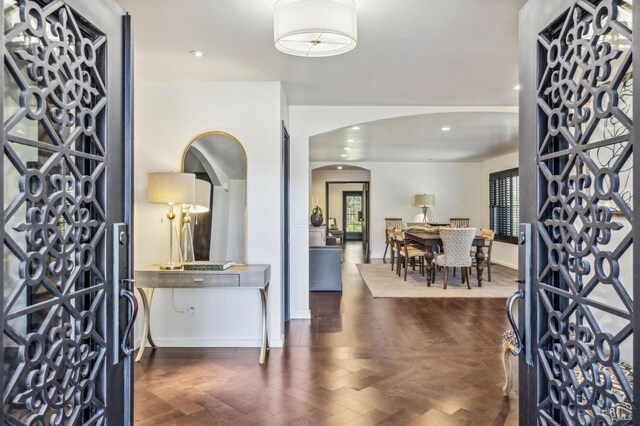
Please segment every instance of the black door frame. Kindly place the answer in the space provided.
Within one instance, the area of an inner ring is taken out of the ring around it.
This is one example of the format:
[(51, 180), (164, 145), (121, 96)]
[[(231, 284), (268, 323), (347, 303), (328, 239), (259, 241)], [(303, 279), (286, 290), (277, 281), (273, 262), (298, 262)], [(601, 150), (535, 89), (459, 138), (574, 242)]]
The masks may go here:
[(283, 310), (282, 316), (283, 318), (283, 324), (290, 320), (290, 236), (291, 232), (290, 215), (290, 152), (290, 137), (284, 121), (282, 121), (281, 128), (282, 151), (281, 166), (281, 183), (282, 189), (281, 201), (282, 217), (281, 222), (283, 231), (281, 240), (282, 254), (283, 292), (282, 296)]
[[(579, 1), (576, 0), (529, 0), (520, 12), (520, 51), (519, 82), (521, 86), (519, 104), (520, 149), (519, 153), (520, 181), (520, 192), (528, 196), (521, 197), (520, 216), (520, 224), (531, 224), (533, 236), (538, 234), (538, 202), (539, 194), (541, 185), (546, 185), (538, 168), (538, 135), (541, 125), (538, 120), (537, 87), (539, 78), (544, 69), (539, 62), (540, 54), (538, 40), (539, 34), (553, 23), (563, 23), (557, 19)], [(530, 329), (532, 365), (527, 365), (525, 351), (519, 355), (519, 421), (521, 425), (538, 425), (538, 387), (542, 387), (538, 380), (539, 373), (535, 367), (538, 363), (537, 338), (548, 326), (540, 318), (545, 307), (538, 305), (537, 284), (537, 273), (542, 262), (547, 262), (538, 256), (542, 249), (538, 244), (538, 237), (530, 238), (533, 293), (529, 295), (531, 314), (528, 319), (525, 315), (525, 309), (519, 309), (518, 321), (520, 330)], [(633, 329), (633, 362), (640, 358), (640, 278), (640, 274), (634, 273), (633, 282), (633, 313), (630, 322)], [(636, 248), (640, 237), (640, 200), (634, 196), (632, 208), (635, 213), (633, 217), (631, 234)], [(635, 419), (640, 418), (640, 388), (637, 384), (640, 379), (640, 369), (634, 364), (633, 415)], [(633, 188), (640, 188), (640, 155), (633, 153)], [(633, 45), (633, 69), (640, 69), (640, 38), (634, 36)], [(633, 11), (633, 23), (632, 34), (636, 35), (640, 34), (640, 6), (636, 4)], [(640, 96), (636, 94), (633, 100), (633, 123), (640, 117)], [(640, 135), (634, 123), (629, 141), (633, 146), (634, 152), (639, 145), (638, 139)], [(634, 249), (633, 257), (634, 272), (640, 270), (640, 250)], [(524, 266), (523, 260), (526, 260), (524, 244), (520, 246), (520, 269)], [(523, 282), (518, 286), (524, 293), (526, 289)]]
[[(366, 200), (367, 204), (365, 215), (366, 213), (365, 222), (365, 235), (363, 235), (363, 239), (366, 238), (366, 241), (370, 241), (370, 237), (371, 233), (370, 228), (370, 220), (371, 214), (370, 209), (370, 205), (371, 181), (327, 181), (325, 184), (325, 211), (327, 216), (325, 225), (329, 234), (329, 222), (328, 224), (329, 216), (329, 195), (330, 185), (351, 184), (357, 184), (368, 185), (369, 189), (369, 198)], [(368, 248), (366, 251), (368, 252)], [(344, 222), (343, 227), (344, 229)]]
[(342, 191), (342, 212), (343, 234), (345, 241), (365, 241), (364, 232), (355, 233), (355, 232), (349, 234), (346, 230), (347, 216), (346, 201), (347, 197), (360, 197), (363, 208), (360, 213), (361, 213), (361, 223), (364, 219), (362, 213), (364, 210), (364, 190), (359, 191)]

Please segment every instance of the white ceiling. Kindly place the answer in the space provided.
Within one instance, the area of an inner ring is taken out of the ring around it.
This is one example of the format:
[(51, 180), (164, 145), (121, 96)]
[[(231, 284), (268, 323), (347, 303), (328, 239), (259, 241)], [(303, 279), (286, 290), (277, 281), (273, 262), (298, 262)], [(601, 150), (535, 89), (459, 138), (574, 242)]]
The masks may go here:
[[(513, 89), (518, 77), (517, 70), (518, 11), (526, 0), (359, 0), (358, 45), (354, 51), (340, 56), (327, 58), (306, 58), (294, 57), (278, 52), (273, 45), (272, 0), (119, 0), (133, 16), (136, 78), (146, 80), (283, 81), (290, 105), (517, 105), (517, 94)], [(200, 60), (188, 53), (196, 49), (207, 51), (207, 55)]]
[[(366, 162), (377, 162), (482, 161), (499, 155), (515, 152), (518, 148), (518, 117), (517, 113), (465, 112), (459, 113), (427, 114), (376, 121), (359, 125), (359, 131), (349, 127), (314, 136), (310, 140), (310, 161), (346, 164), (351, 161)], [(449, 131), (443, 131), (442, 127), (450, 127)]]

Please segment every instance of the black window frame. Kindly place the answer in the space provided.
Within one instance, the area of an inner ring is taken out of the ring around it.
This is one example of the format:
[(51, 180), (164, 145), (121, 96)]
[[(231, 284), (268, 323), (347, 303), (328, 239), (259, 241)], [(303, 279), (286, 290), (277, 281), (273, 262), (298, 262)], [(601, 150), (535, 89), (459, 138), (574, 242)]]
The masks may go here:
[(489, 174), (489, 204), (490, 226), (491, 230), (495, 232), (495, 240), (498, 241), (513, 244), (518, 244), (519, 210), (519, 168), (514, 168)]

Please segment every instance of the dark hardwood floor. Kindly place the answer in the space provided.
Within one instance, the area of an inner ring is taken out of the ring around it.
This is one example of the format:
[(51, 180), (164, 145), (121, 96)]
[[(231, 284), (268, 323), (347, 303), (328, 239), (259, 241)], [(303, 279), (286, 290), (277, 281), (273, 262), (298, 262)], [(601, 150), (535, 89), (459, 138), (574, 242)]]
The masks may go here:
[(162, 348), (151, 354), (150, 350), (135, 368), (135, 420), (138, 425), (172, 424), (177, 425), (372, 425), (377, 424), (410, 425), (517, 425), (517, 398), (503, 398), (501, 388), (503, 376), (499, 353), (501, 333), (508, 324), (504, 313), (504, 300), (484, 299), (373, 299), (359, 276), (355, 264), (362, 261), (361, 244), (347, 243), (344, 250), (344, 293), (311, 293), (312, 320), (292, 320), (286, 329), (286, 347), (271, 349), (267, 364), (262, 367), (257, 364), (258, 349)]

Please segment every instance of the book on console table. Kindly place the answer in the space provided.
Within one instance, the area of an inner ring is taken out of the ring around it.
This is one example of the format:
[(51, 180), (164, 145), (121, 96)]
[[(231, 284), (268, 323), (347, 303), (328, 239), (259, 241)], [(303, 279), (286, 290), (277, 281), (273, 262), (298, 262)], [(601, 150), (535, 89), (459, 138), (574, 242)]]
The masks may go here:
[(222, 271), (226, 270), (234, 265), (234, 262), (229, 262), (225, 261), (223, 262), (201, 261), (194, 262), (184, 263), (184, 271)]

